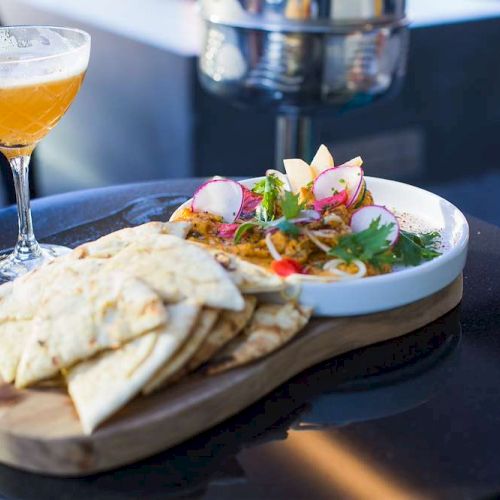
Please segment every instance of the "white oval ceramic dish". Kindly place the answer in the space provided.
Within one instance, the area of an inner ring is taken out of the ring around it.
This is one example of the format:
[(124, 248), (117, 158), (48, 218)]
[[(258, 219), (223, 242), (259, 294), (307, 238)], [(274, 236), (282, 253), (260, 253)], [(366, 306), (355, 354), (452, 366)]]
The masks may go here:
[[(388, 274), (349, 281), (331, 282), (324, 282), (314, 279), (301, 280), (299, 301), (303, 304), (313, 306), (315, 316), (351, 316), (372, 313), (392, 309), (419, 300), (444, 288), (460, 275), (465, 265), (469, 233), (467, 221), (461, 211), (448, 201), (432, 193), (410, 185), (394, 181), (371, 177), (365, 177), (368, 189), (372, 192), (375, 202), (379, 205), (384, 205), (398, 215), (403, 229), (418, 231), (439, 231), (442, 236), (442, 255), (435, 259), (415, 267), (402, 268)], [(261, 177), (241, 181), (246, 187), (252, 187)], [(172, 220), (179, 211), (190, 204), (190, 199), (172, 214)], [(300, 279), (300, 275), (296, 275), (291, 278), (292, 283)], [(271, 301), (277, 296), (268, 296)]]

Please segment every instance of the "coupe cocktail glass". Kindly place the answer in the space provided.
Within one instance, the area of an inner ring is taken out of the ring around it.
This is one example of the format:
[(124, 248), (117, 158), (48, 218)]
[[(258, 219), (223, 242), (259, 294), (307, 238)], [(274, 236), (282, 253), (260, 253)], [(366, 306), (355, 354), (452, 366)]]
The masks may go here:
[(45, 26), (0, 27), (0, 151), (8, 159), (13, 173), (17, 203), (19, 229), (17, 242), (12, 253), (0, 261), (0, 280), (13, 279), (68, 251), (65, 247), (54, 245), (40, 245), (34, 235), (30, 207), (28, 171), (31, 154), (36, 145), (59, 121), (71, 104), (82, 84), (88, 64), (90, 52), (90, 36), (82, 30)]

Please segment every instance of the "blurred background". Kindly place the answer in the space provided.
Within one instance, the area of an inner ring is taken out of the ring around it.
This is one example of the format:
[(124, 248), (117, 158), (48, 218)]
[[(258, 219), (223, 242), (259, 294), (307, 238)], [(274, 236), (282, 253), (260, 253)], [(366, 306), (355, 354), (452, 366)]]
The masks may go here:
[[(37, 148), (33, 180), (36, 197), (74, 190), (126, 183), (192, 176), (224, 175), (251, 176), (274, 166), (276, 117), (265, 109), (237, 106), (202, 89), (197, 74), (197, 58), (203, 45), (204, 27), (199, 18), (196, 1), (187, 0), (0, 0), (0, 22), (5, 25), (22, 24), (47, 24), (80, 27), (92, 35), (91, 61), (83, 88), (67, 115)], [(468, 212), (500, 226), (500, 163), (498, 149), (500, 124), (500, 0), (407, 0), (407, 14), (411, 24), (406, 74), (396, 95), (374, 105), (317, 114), (311, 119), (315, 146), (324, 143), (332, 150), (338, 164), (360, 154), (365, 159), (365, 171), (370, 175), (392, 178), (429, 188), (446, 197)], [(10, 203), (10, 172), (3, 167), (0, 206)]]

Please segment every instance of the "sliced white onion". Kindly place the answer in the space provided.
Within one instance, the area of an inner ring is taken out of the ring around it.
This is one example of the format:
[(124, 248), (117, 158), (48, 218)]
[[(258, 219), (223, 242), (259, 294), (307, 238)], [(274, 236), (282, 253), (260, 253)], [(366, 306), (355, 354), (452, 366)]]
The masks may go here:
[(358, 268), (358, 271), (354, 274), (349, 273), (337, 268), (341, 264), (345, 264), (345, 261), (341, 259), (333, 259), (323, 264), (323, 270), (324, 270), (336, 276), (340, 279), (357, 279), (366, 276), (367, 272), (366, 266), (363, 262), (358, 259), (354, 259), (353, 262)]
[[(297, 218), (287, 220), (291, 223), (305, 223), (320, 220), (321, 216), (317, 211), (313, 210), (304, 210), (299, 213)], [(285, 217), (281, 217), (275, 220), (268, 223), (266, 227), (274, 229), (281, 223), (286, 220)]]
[(310, 233), (318, 237), (323, 237), (327, 238), (332, 237), (336, 237), (338, 234), (338, 232), (332, 229), (328, 230), (328, 229), (324, 230), (310, 230)]
[(302, 223), (313, 222), (317, 220), (318, 219), (313, 219), (306, 217), (299, 217), (297, 218), (288, 220), (290, 221), (288, 222), (295, 223)]
[(342, 223), (344, 222), (342, 218), (336, 214), (334, 213), (332, 213), (324, 217), (324, 221), (325, 223), (334, 222), (338, 222)]
[(299, 217), (306, 218), (313, 220), (318, 220), (321, 218), (321, 214), (317, 211), (315, 210), (309, 209), (307, 210), (303, 210), (299, 213)]
[(309, 229), (303, 227), (303, 231), (316, 246), (326, 253), (328, 253), (331, 249), (332, 248), (320, 241), (317, 237), (313, 235)]
[(272, 241), (272, 234), (273, 233), (269, 232), (266, 234), (265, 241), (269, 252), (274, 260), (281, 260), (282, 256), (281, 255), (277, 250), (273, 242)]

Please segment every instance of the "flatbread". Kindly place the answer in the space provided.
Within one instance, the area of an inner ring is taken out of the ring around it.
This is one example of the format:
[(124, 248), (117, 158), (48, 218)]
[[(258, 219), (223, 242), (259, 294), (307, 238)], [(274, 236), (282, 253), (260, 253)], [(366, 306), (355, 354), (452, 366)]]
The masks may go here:
[[(65, 264), (58, 259), (56, 259), (40, 267), (31, 272), (24, 275), (12, 282), (4, 284), (0, 288), (0, 322), (12, 320), (25, 320), (32, 319), (36, 314), (40, 307), (40, 302), (48, 284), (55, 282), (58, 278), (59, 274), (64, 271)], [(92, 266), (89, 272), (94, 273), (98, 270), (101, 264), (97, 262), (94, 264), (88, 264)]]
[(258, 306), (250, 323), (242, 334), (230, 343), (226, 347), (208, 367), (208, 373), (213, 374), (225, 371), (250, 362), (262, 357), (274, 351), (292, 339), (307, 323), (312, 313), (312, 309), (291, 303), (283, 305), (273, 304), (264, 304)]
[(18, 365), (25, 346), (32, 332), (32, 327), (31, 320), (22, 320), (18, 321), (6, 321), (0, 324), (0, 374), (4, 382), (11, 383), (14, 381)]
[(213, 258), (208, 252), (196, 245), (170, 235), (157, 235), (144, 238), (128, 246), (106, 262), (107, 269), (112, 270), (126, 269), (129, 274), (141, 279), (153, 289), (167, 302), (173, 302), (184, 299), (189, 298), (209, 307), (233, 310), (242, 310), (244, 306), (243, 297), (226, 272)]
[(158, 222), (154, 221), (138, 226), (126, 228), (110, 233), (94, 241), (89, 242), (79, 246), (72, 251), (67, 257), (73, 259), (94, 258), (109, 258), (115, 255), (124, 248), (144, 237), (165, 234), (173, 235), (184, 240), (193, 224), (186, 222)]
[(280, 277), (274, 273), (260, 266), (247, 261), (237, 256), (230, 253), (204, 245), (202, 246), (213, 255), (219, 264), (222, 265), (241, 292), (245, 294), (249, 294), (282, 291), (285, 287), (285, 281)]
[(62, 369), (69, 367), (79, 360), (85, 359), (104, 349), (116, 347), (129, 340), (165, 324), (167, 320), (167, 313), (159, 296), (143, 282), (122, 272), (107, 273), (102, 267), (96, 274), (88, 274), (95, 267), (91, 261), (68, 261), (55, 281), (45, 284), (45, 290), (38, 313), (31, 323), (32, 333), (25, 344), (16, 375), (16, 387), (23, 387), (52, 376)]
[(127, 343), (116, 350), (103, 352), (98, 357), (81, 363), (70, 369), (67, 375), (68, 390), (79, 416), (85, 434), (90, 434), (101, 423), (132, 399), (157, 370), (170, 359), (186, 339), (193, 327), (201, 309), (199, 305), (188, 301), (184, 301), (177, 304), (167, 306), (170, 321), (167, 325)]
[(142, 390), (143, 394), (148, 394), (179, 378), (178, 374), (184, 374), (183, 369), (211, 331), (218, 317), (218, 312), (212, 309), (204, 309), (200, 315), (198, 322), (186, 341), (180, 348), (173, 358), (166, 362), (164, 366), (152, 377)]
[[(33, 330), (33, 319), (41, 308), (42, 299), (45, 294), (49, 293), (48, 288), (51, 284), (60, 282), (60, 275), (64, 273), (65, 266), (56, 259), (48, 264), (41, 267), (13, 281), (0, 286), (0, 374), (5, 382), (13, 382), (21, 356)], [(85, 265), (89, 273), (96, 273), (100, 267), (100, 263)]]
[(257, 302), (256, 296), (245, 296), (245, 308), (242, 312), (228, 311), (222, 312), (214, 327), (191, 359), (186, 368), (186, 372), (191, 372), (195, 370), (210, 359), (221, 349), (239, 334), (250, 320), (254, 312)]

